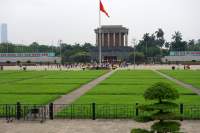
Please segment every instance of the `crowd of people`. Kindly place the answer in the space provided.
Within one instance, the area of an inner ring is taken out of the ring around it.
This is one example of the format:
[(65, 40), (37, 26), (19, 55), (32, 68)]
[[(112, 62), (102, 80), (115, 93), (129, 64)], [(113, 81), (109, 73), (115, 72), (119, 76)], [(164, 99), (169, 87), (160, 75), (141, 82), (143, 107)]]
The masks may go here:
[(28, 70), (92, 70), (109, 69), (117, 69), (115, 68), (124, 69), (171, 69), (173, 70), (182, 69), (186, 70), (191, 69), (200, 69), (200, 66), (198, 65), (193, 66), (189, 65), (182, 65), (170, 64), (172, 65), (164, 64), (130, 64), (125, 62), (117, 63), (110, 63), (104, 62), (106, 63), (97, 64), (99, 63), (77, 63), (59, 64), (42, 64), (26, 65), (20, 64), (13, 66), (0, 65), (0, 70), (25, 70), (23, 71)]

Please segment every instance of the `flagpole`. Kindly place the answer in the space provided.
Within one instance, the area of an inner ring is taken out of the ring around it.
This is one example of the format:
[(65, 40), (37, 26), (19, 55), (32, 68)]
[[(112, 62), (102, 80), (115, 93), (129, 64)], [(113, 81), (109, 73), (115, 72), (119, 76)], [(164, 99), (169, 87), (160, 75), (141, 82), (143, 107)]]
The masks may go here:
[(102, 40), (101, 35), (101, 15), (100, 4), (101, 0), (99, 0), (99, 41), (98, 39), (99, 45), (99, 64), (101, 67), (102, 59), (102, 55), (101, 42), (101, 38)]

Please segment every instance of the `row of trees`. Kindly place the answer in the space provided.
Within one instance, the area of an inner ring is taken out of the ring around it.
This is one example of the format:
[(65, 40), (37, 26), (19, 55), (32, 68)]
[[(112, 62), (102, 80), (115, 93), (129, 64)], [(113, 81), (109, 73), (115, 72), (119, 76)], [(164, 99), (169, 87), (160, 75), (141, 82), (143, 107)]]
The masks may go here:
[(164, 37), (164, 32), (162, 29), (158, 29), (155, 33), (151, 34), (147, 33), (145, 33), (141, 41), (140, 39), (139, 42), (136, 47), (136, 50), (140, 52), (144, 53), (145, 57), (157, 57), (164, 56), (169, 54), (169, 51), (199, 51), (200, 49), (200, 39), (196, 41), (194, 40), (184, 41), (182, 35), (179, 31), (174, 33), (172, 36), (172, 40), (171, 42), (167, 42)]
[[(134, 56), (137, 63), (143, 62), (148, 59), (147, 58), (151, 57), (158, 58), (168, 55), (169, 55), (169, 51), (187, 51), (185, 50), (194, 51), (200, 51), (200, 39), (196, 41), (195, 40), (185, 41), (184, 41), (181, 33), (179, 32), (175, 32), (172, 36), (172, 40), (171, 42), (167, 42), (164, 37), (164, 32), (162, 29), (158, 29), (155, 33), (151, 34), (150, 33), (146, 33), (144, 34), (142, 39), (136, 44), (135, 49), (135, 55), (132, 47), (119, 48), (115, 49), (102, 49), (107, 52), (118, 51), (120, 52), (125, 51), (129, 53), (129, 58), (127, 59), (129, 62), (133, 62)], [(82, 45), (80, 44), (74, 44), (74, 45), (63, 43), (59, 46), (55, 46), (41, 45), (36, 42), (31, 43), (33, 44), (28, 45), (18, 44), (6, 43), (0, 45), (0, 53), (25, 53), (30, 52), (28, 53), (35, 52), (52, 52), (56, 53), (56, 56), (62, 56), (63, 61), (66, 62), (90, 62), (91, 60), (91, 51), (94, 52), (98, 52), (98, 48), (93, 45), (89, 43), (86, 43)]]
[(57, 55), (55, 56), (62, 56), (62, 60), (65, 62), (90, 62), (91, 58), (89, 52), (90, 51), (95, 48), (92, 44), (88, 43), (86, 43), (83, 45), (78, 44), (72, 45), (64, 43), (63, 43), (59, 46), (55, 46), (41, 45), (36, 42), (31, 43), (33, 44), (27, 45), (18, 44), (6, 43), (0, 44), (0, 53), (40, 53), (53, 52)]

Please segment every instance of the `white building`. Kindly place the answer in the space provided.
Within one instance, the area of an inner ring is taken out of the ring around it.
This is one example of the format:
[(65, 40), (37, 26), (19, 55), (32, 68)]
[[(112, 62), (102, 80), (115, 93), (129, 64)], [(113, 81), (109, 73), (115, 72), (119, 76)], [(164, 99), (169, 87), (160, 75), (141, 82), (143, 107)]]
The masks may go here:
[(55, 54), (56, 53), (0, 53), (0, 63), (4, 63), (9, 62), (14, 63), (19, 62), (24, 63), (28, 62), (35, 63), (59, 63), (61, 62), (61, 58), (60, 57), (56, 57)]
[(200, 51), (171, 51), (169, 56), (164, 56), (166, 57), (162, 58), (162, 62), (200, 62)]

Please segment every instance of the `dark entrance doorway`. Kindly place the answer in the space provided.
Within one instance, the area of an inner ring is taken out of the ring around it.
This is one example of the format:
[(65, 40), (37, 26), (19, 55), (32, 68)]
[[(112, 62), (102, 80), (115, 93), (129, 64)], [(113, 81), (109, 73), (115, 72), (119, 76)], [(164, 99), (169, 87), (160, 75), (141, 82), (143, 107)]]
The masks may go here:
[(117, 62), (117, 56), (104, 56), (104, 62), (111, 63)]

